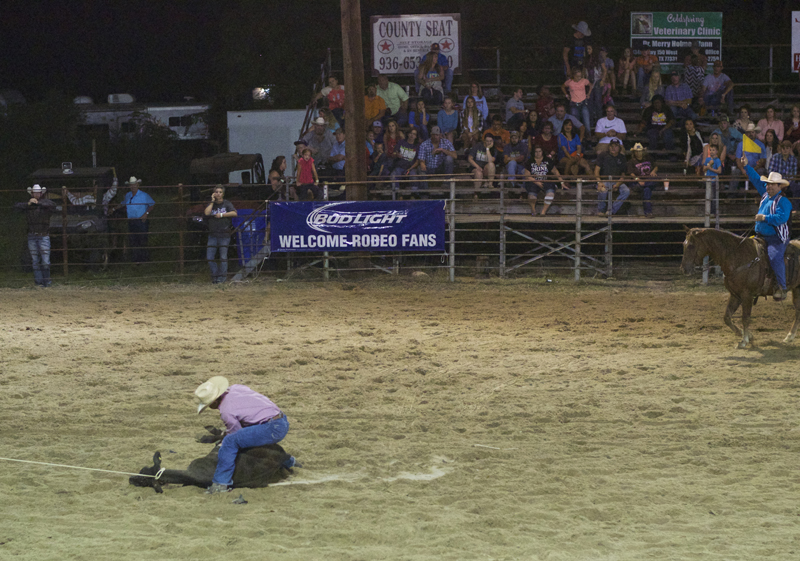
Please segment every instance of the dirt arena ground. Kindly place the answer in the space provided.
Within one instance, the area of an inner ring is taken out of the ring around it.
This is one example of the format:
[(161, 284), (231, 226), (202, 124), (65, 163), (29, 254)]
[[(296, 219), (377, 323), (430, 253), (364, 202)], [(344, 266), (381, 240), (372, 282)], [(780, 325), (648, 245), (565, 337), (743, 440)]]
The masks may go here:
[[(194, 440), (206, 424), (222, 425), (215, 411), (195, 415), (192, 391), (210, 376), (221, 374), (266, 393), (286, 411), (292, 426), (283, 446), (305, 464), (285, 485), (209, 497), (195, 487), (168, 487), (162, 495), (128, 485), (126, 476), (0, 461), (0, 559), (138, 560), (146, 559), (417, 560), (525, 559), (530, 560), (784, 560), (800, 558), (800, 379), (800, 346), (781, 343), (790, 326), (790, 306), (761, 301), (755, 309), (756, 348), (735, 351), (736, 337), (721, 323), (726, 295), (721, 287), (702, 288), (687, 282), (580, 284), (525, 281), (450, 284), (403, 280), (395, 282), (296, 284), (266, 282), (236, 287), (186, 286), (1, 290), (0, 456), (121, 471), (139, 471), (160, 450), (167, 468), (181, 468), (210, 449)], [(249, 504), (231, 504), (241, 492)]]

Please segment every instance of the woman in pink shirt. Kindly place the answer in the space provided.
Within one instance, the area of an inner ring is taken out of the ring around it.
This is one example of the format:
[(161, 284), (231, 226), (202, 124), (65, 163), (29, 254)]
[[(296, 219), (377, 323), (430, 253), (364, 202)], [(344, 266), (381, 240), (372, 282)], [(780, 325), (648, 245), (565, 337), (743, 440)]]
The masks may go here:
[(771, 105), (766, 108), (766, 118), (762, 119), (757, 123), (757, 127), (760, 128), (761, 132), (757, 134), (757, 138), (763, 142), (765, 138), (766, 131), (770, 129), (774, 131), (779, 142), (783, 140), (785, 130), (783, 122), (775, 118), (775, 108)]
[(570, 99), (570, 114), (581, 120), (586, 130), (591, 131), (590, 115), (588, 103), (588, 97), (591, 93), (592, 89), (592, 84), (584, 77), (581, 69), (575, 68), (572, 72), (572, 78), (564, 83), (561, 87), (563, 94)]

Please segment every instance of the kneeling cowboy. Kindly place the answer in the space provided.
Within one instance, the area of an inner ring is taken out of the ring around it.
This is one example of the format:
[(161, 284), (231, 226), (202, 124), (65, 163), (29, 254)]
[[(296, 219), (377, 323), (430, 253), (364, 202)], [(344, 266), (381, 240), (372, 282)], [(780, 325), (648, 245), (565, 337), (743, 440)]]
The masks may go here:
[(786, 284), (784, 254), (790, 240), (788, 222), (791, 216), (792, 206), (790, 201), (781, 194), (781, 188), (790, 185), (778, 172), (771, 172), (768, 177), (761, 176), (750, 166), (746, 162), (744, 156), (742, 160), (750, 180), (762, 196), (758, 212), (755, 217), (755, 232), (766, 240), (768, 257), (778, 285), (772, 297), (778, 302), (786, 298)]

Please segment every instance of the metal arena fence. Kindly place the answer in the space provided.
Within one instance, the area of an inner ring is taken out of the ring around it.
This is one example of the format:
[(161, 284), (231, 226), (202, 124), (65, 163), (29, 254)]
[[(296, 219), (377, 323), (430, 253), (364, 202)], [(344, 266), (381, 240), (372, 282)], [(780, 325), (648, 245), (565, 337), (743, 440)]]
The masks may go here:
[[(255, 222), (271, 201), (286, 197), (286, 192), (273, 193), (266, 185), (229, 185), (226, 196), (240, 212), (228, 255), (229, 281), (241, 281), (263, 276), (277, 279), (326, 280), (370, 273), (400, 275), (422, 272), (437, 279), (453, 281), (460, 277), (502, 278), (555, 276), (577, 280), (588, 277), (676, 279), (686, 227), (719, 227), (743, 234), (751, 232), (760, 196), (745, 180), (736, 192), (720, 192), (711, 181), (686, 176), (658, 177), (652, 194), (653, 218), (644, 216), (642, 190), (635, 181), (626, 181), (632, 194), (617, 214), (597, 216), (598, 194), (595, 181), (582, 177), (564, 177), (568, 189), (558, 188), (548, 215), (533, 214), (524, 190), (498, 175), (490, 189), (466, 175), (402, 179), (396, 191), (387, 178), (368, 182), (370, 199), (387, 200), (421, 198), (442, 200), (446, 210), (446, 252), (437, 254), (404, 252), (338, 253), (329, 252), (269, 253), (269, 218)], [(48, 190), (59, 206), (51, 222), (51, 271), (54, 282), (66, 284), (148, 282), (208, 282), (210, 277), (206, 254), (207, 232), (203, 212), (209, 201), (212, 185), (141, 186), (157, 202), (150, 217), (146, 262), (134, 263), (124, 213), (106, 213), (102, 206), (72, 206), (58, 188)], [(25, 217), (7, 205), (1, 217), (3, 264), (0, 274), (1, 285), (15, 287), (31, 285), (30, 260), (27, 249)], [(328, 197), (343, 199), (345, 184), (328, 185)], [(27, 200), (20, 191), (3, 191), (5, 201)], [(617, 194), (608, 192), (603, 195), (609, 208)], [(109, 206), (111, 210), (123, 195), (119, 192)], [(411, 180), (419, 182), (419, 190), (411, 191)], [(541, 211), (544, 199), (537, 201), (537, 213)], [(729, 179), (720, 177), (721, 186)]]

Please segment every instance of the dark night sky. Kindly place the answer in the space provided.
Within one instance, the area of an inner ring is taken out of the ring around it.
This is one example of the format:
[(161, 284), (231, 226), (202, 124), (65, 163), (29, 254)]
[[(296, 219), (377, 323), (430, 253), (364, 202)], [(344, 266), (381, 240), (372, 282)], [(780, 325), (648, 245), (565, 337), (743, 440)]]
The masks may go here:
[[(42, 99), (52, 89), (71, 95), (90, 95), (101, 103), (109, 93), (131, 92), (143, 101), (176, 101), (189, 94), (208, 101), (228, 90), (249, 88), (256, 83), (302, 82), (304, 88), (310, 88), (315, 69), (323, 59), (325, 47), (341, 46), (339, 0), (5, 0), (0, 19), (0, 89), (18, 89), (30, 100)], [(789, 42), (788, 15), (792, 2), (781, 0), (670, 2), (608, 0), (563, 4), (533, 0), (507, 0), (500, 2), (461, 0), (420, 1), (361, 0), (365, 38), (370, 14), (461, 12), (465, 43), (512, 48), (516, 45), (537, 46), (564, 39), (571, 23), (584, 19), (606, 36), (604, 42), (620, 45), (626, 41), (629, 9), (724, 11), (724, 42), (766, 42), (777, 34), (758, 33), (761, 29), (787, 21), (777, 32), (778, 41)], [(522, 15), (523, 24), (507, 24), (510, 13)], [(746, 21), (743, 34), (734, 32)]]

